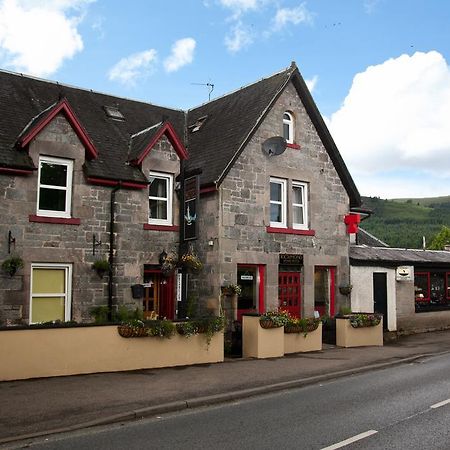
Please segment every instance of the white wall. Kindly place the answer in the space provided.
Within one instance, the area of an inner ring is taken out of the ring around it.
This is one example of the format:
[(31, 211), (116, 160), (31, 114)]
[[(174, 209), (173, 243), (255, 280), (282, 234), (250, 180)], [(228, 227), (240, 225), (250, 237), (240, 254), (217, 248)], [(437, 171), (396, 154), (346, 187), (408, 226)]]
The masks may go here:
[(351, 294), (351, 307), (353, 312), (374, 312), (373, 283), (373, 273), (378, 272), (387, 273), (387, 300), (388, 318), (387, 329), (390, 331), (395, 331), (397, 322), (396, 313), (396, 290), (395, 269), (382, 267), (370, 267), (350, 266), (350, 276), (353, 287)]

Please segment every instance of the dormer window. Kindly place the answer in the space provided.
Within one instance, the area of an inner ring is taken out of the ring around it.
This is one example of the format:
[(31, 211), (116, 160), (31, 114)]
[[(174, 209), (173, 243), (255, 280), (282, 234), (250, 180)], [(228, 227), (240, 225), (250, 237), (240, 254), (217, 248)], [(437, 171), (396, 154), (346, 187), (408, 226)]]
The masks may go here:
[(294, 143), (294, 118), (292, 114), (292, 113), (286, 111), (283, 115), (283, 137), (286, 139), (287, 143), (291, 144)]
[(124, 115), (121, 112), (118, 107), (119, 106), (103, 106), (106, 116), (112, 119), (120, 121), (124, 121), (125, 119)]

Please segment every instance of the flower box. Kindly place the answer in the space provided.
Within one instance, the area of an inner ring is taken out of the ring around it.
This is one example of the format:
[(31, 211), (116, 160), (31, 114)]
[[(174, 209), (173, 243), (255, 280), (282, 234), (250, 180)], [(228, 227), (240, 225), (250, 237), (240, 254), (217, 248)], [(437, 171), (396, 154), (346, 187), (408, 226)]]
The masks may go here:
[(336, 318), (336, 345), (342, 347), (374, 346), (383, 346), (383, 320), (381, 319), (378, 325), (372, 326), (353, 327), (349, 318), (350, 317), (343, 317), (341, 318)]
[(319, 323), (318, 327), (315, 330), (306, 332), (299, 329), (298, 331), (294, 332), (294, 329), (289, 329), (289, 327), (285, 327), (284, 336), (284, 353), (286, 354), (302, 352), (318, 351), (322, 350), (322, 323)]
[(284, 356), (284, 334), (283, 327), (271, 328), (263, 328), (260, 323), (260, 317), (243, 315), (242, 327), (243, 357), (252, 357), (260, 359), (266, 358), (279, 357)]

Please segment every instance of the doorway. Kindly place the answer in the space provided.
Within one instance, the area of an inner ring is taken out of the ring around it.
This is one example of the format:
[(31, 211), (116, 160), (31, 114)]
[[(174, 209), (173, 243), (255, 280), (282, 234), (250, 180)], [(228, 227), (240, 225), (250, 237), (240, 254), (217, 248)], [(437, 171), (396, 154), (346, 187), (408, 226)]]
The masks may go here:
[(150, 269), (146, 268), (144, 271), (144, 287), (143, 310), (143, 315), (144, 319), (165, 318), (172, 320), (174, 319), (174, 275), (167, 277), (162, 274), (160, 270), (156, 269)]
[(242, 320), (242, 314), (259, 312), (260, 313), (264, 313), (264, 282), (265, 266), (261, 265), (255, 265), (237, 264), (237, 284), (241, 286), (241, 293), (237, 299), (237, 319), (240, 323)]
[(383, 329), (387, 330), (388, 320), (387, 295), (387, 273), (383, 272), (373, 272), (373, 290), (374, 308), (374, 312), (378, 313), (383, 315)]
[(335, 267), (316, 266), (314, 269), (314, 309), (318, 312), (320, 316), (328, 316), (333, 317), (335, 313)]
[(278, 295), (279, 303), (279, 307), (284, 310), (289, 312), (290, 315), (296, 317), (300, 317), (301, 313), (301, 272), (279, 272)]

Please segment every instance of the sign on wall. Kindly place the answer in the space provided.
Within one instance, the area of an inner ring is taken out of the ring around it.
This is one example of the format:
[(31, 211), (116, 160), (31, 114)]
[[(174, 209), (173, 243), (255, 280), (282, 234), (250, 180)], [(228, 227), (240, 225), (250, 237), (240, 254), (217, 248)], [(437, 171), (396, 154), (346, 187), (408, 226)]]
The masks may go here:
[(198, 229), (197, 225), (198, 221), (198, 208), (199, 186), (199, 179), (198, 175), (186, 178), (184, 182), (184, 218), (183, 222), (184, 226), (184, 240), (192, 240), (197, 239)]
[(396, 280), (399, 281), (410, 281), (413, 279), (412, 276), (412, 267), (410, 266), (398, 266), (396, 270)]
[(303, 265), (303, 255), (295, 254), (280, 254), (279, 257), (279, 263), (280, 265), (291, 266), (299, 266)]

